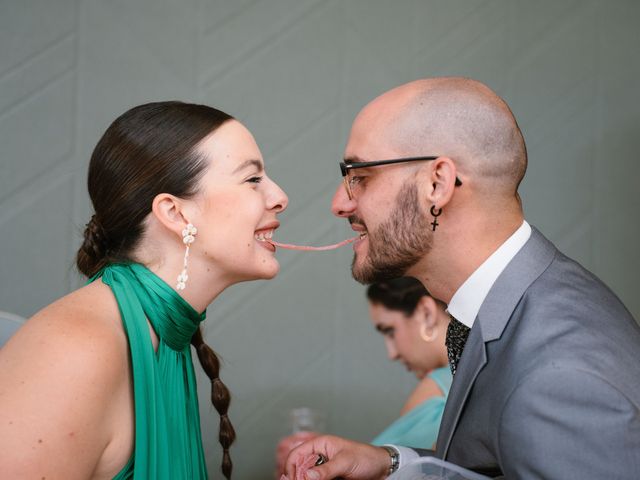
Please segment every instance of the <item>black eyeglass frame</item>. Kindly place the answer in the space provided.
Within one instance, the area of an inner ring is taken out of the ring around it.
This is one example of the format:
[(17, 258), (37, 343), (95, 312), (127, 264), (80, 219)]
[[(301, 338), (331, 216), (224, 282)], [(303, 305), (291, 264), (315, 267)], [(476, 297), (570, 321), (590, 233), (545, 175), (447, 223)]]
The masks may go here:
[[(340, 167), (344, 182), (349, 198), (352, 199), (351, 187), (348, 183), (347, 177), (349, 170), (394, 164), (404, 163), (418, 161), (431, 161), (440, 157), (436, 156), (420, 156), (418, 157), (410, 157), (394, 159), (372, 161), (370, 162), (353, 162), (349, 163), (343, 162), (339, 162)], [(460, 186), (463, 184), (456, 175), (455, 186)]]

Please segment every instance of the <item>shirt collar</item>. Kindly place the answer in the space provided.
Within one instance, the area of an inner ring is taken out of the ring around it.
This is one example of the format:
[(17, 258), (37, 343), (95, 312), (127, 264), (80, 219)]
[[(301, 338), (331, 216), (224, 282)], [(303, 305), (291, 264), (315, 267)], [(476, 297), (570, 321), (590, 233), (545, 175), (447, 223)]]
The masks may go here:
[(452, 316), (465, 325), (471, 328), (473, 325), (481, 306), (490, 290), (500, 274), (518, 252), (525, 245), (531, 234), (531, 226), (524, 220), (522, 225), (492, 254), (487, 258), (457, 290), (449, 302), (447, 310)]

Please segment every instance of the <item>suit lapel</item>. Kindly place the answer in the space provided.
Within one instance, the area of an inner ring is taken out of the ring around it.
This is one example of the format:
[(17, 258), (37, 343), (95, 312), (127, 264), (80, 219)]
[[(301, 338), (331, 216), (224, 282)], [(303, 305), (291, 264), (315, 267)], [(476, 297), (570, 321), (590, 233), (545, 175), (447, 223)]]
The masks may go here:
[(553, 245), (533, 226), (531, 237), (499, 276), (489, 292), (481, 307), (466, 344), (448, 397), (440, 427), (437, 443), (437, 455), (441, 458), (446, 459), (451, 442), (466, 402), (478, 375), (487, 362), (486, 343), (500, 338), (513, 312), (525, 291), (542, 272), (549, 266), (557, 251)]
[(447, 454), (453, 434), (457, 425), (465, 403), (477, 376), (487, 362), (485, 345), (479, 328), (474, 324), (468, 338), (451, 387), (444, 411), (436, 444), (438, 456), (444, 459)]

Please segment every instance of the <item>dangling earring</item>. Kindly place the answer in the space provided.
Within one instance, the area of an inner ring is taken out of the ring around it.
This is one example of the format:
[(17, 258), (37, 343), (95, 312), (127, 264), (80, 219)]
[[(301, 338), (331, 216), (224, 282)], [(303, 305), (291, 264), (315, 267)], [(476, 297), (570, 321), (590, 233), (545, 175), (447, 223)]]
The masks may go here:
[(177, 281), (176, 290), (184, 290), (188, 279), (187, 268), (190, 245), (194, 242), (197, 231), (196, 227), (190, 223), (182, 230), (183, 242), (186, 247), (184, 257), (182, 273), (177, 277)]
[(437, 332), (435, 328), (433, 328), (431, 334), (427, 334), (427, 326), (423, 323), (420, 328), (420, 335), (421, 337), (424, 341), (429, 343), (434, 341), (435, 340), (437, 336)]
[(430, 210), (431, 215), (435, 218), (433, 222), (431, 222), (433, 232), (434, 231), (435, 231), (437, 226), (439, 225), (437, 221), (437, 217), (442, 214), (442, 208), (437, 209), (437, 212), (435, 209), (435, 205), (433, 205)]

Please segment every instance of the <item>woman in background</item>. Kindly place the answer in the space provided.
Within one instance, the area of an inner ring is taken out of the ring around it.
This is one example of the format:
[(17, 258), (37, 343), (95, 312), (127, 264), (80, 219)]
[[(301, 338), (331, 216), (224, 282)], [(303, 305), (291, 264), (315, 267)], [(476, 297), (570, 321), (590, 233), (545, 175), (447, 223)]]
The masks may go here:
[[(367, 291), (371, 323), (384, 337), (389, 359), (403, 362), (408, 370), (413, 372), (420, 381), (406, 401), (400, 413), (400, 417), (370, 442), (375, 445), (396, 444), (428, 449), (434, 447), (452, 378), (445, 343), (446, 332), (449, 322), (449, 316), (445, 311), (445, 304), (431, 297), (420, 281), (410, 277), (405, 277), (370, 285)], [(287, 456), (295, 447), (322, 434), (314, 431), (304, 431), (282, 438), (277, 445), (275, 479), (280, 479), (284, 473)]]
[(221, 418), (219, 438), (223, 448), (222, 471), (230, 479), (232, 467), (228, 449), (236, 436), (227, 415), (230, 394), (218, 377), (219, 361), (204, 341), (199, 326), (205, 317), (205, 310), (227, 286), (243, 281), (274, 278), (279, 269), (272, 245), (265, 241), (279, 225), (276, 216), (287, 207), (287, 196), (265, 173), (261, 153), (248, 129), (230, 116), (211, 107), (175, 102), (162, 102), (138, 106), (124, 113), (108, 128), (93, 152), (89, 169), (89, 192), (95, 212), (88, 224), (77, 257), (77, 268), (90, 279), (90, 283), (49, 305), (28, 321), (0, 351), (0, 470), (2, 478), (75, 479), (206, 479), (207, 475), (201, 436), (196, 384), (190, 349), (191, 342), (212, 384), (212, 401)]
[(388, 355), (391, 360), (402, 362), (419, 380), (418, 385), (410, 395), (400, 413), (400, 417), (372, 440), (373, 445), (397, 444), (421, 448), (432, 448), (435, 443), (446, 400), (452, 381), (452, 376), (449, 368), (445, 340), (449, 317), (445, 310), (445, 305), (431, 297), (420, 281), (410, 277), (404, 277), (368, 286), (367, 293), (369, 304), (370, 318), (377, 331), (383, 335)]

